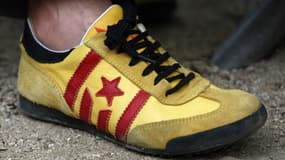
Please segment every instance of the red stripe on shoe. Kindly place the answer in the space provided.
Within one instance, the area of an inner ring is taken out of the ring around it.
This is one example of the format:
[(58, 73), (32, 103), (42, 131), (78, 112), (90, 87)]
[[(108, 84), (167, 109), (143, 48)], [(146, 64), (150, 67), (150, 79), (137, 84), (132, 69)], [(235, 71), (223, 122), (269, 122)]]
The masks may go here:
[(87, 78), (91, 72), (97, 65), (101, 60), (101, 58), (95, 51), (91, 50), (81, 63), (73, 75), (68, 84), (65, 92), (64, 97), (67, 103), (72, 111), (74, 110), (74, 104), (78, 94), (80, 88)]
[(122, 141), (125, 141), (126, 138), (130, 127), (137, 115), (141, 110), (147, 101), (149, 99), (150, 95), (144, 91), (140, 90), (137, 94), (133, 99), (125, 110), (118, 123), (116, 127), (116, 133), (115, 131), (116, 138)]
[(91, 117), (92, 107), (93, 103), (92, 98), (88, 89), (85, 89), (81, 103), (80, 110), (80, 119), (90, 124), (91, 122)]
[(102, 131), (107, 132), (108, 132), (108, 125), (109, 121), (112, 111), (110, 110), (102, 110), (104, 111), (100, 111), (99, 114), (97, 125), (97, 128)]

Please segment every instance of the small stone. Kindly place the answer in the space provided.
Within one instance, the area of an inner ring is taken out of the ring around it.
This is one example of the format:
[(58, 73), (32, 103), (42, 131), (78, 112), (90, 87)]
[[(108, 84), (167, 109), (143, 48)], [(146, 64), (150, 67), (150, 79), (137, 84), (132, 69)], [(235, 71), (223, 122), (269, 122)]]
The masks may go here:
[(7, 151), (8, 149), (6, 147), (4, 140), (0, 139), (0, 152)]
[(245, 70), (249, 72), (252, 72), (256, 69), (252, 66), (250, 66), (245, 69)]
[(242, 160), (234, 157), (233, 157), (227, 156), (220, 159), (221, 160)]
[(0, 152), (3, 152), (8, 150), (8, 149), (0, 146)]

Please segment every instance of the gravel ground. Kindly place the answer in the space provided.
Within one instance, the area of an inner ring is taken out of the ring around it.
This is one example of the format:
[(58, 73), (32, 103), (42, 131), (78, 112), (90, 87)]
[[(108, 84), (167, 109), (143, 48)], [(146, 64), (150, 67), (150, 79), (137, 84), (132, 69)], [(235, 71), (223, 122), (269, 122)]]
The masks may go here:
[[(198, 1), (192, 0), (187, 1), (180, 0), (174, 19), (162, 26), (153, 26), (149, 27), (154, 34), (173, 54), (178, 59), (186, 66), (193, 67), (218, 86), (226, 88), (239, 88), (257, 95), (267, 107), (269, 114), (268, 120), (264, 127), (251, 137), (227, 149), (211, 153), (181, 158), (186, 159), (204, 160), (209, 159), (218, 160), (283, 160), (285, 156), (285, 83), (285, 45), (281, 45), (275, 50), (273, 55), (269, 58), (243, 69), (228, 71), (219, 70), (215, 67), (207, 65), (207, 60), (213, 51), (235, 28), (246, 12), (256, 5), (256, 1), (252, 0), (231, 0), (233, 1), (221, 0), (217, 1), (203, 0)], [(0, 160), (20, 160), (24, 159), (35, 160), (48, 160), (52, 159), (59, 160), (71, 160), (112, 159), (116, 160), (135, 159), (160, 159), (155, 157), (150, 157), (131, 152), (119, 147), (100, 138), (81, 131), (60, 126), (37, 121), (26, 117), (17, 111), (18, 101), (16, 86), (17, 74), (17, 66), (19, 53), (17, 45), (17, 41), (21, 33), (23, 21), (4, 18), (0, 18), (0, 91)]]

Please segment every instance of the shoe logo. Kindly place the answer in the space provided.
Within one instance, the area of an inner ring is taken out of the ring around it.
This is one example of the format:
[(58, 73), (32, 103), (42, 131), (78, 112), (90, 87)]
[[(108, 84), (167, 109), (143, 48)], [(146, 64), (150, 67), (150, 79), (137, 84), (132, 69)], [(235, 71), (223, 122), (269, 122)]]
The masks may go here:
[(106, 30), (104, 29), (95, 27), (95, 29), (97, 33), (106, 32)]
[(92, 109), (93, 103), (91, 95), (89, 90), (87, 89), (85, 89), (82, 100), (81, 99), (80, 109), (79, 114), (80, 112), (80, 119), (90, 124), (91, 124), (91, 119)]
[[(78, 67), (69, 81), (66, 89), (64, 95), (64, 97), (71, 110), (74, 111), (75, 100), (79, 97), (79, 91), (83, 84), (89, 76), (89, 75), (100, 62), (102, 58), (94, 51), (92, 49), (82, 61)], [(115, 97), (122, 96), (124, 95), (124, 92), (119, 88), (119, 84), (121, 80), (121, 76), (112, 80), (108, 80), (105, 76), (101, 78), (103, 86), (95, 95), (98, 97), (105, 97), (108, 108), (99, 111), (99, 114), (97, 119), (97, 123), (96, 127), (100, 130), (109, 133), (108, 128), (110, 118), (112, 114), (112, 105)], [(128, 132), (134, 120), (145, 104), (148, 100), (150, 96), (149, 94), (142, 90), (141, 90), (135, 95), (137, 96), (132, 97), (130, 102), (124, 111), (116, 125), (115, 132), (115, 137), (121, 141), (125, 141), (127, 137)], [(93, 93), (90, 93), (90, 89), (86, 88), (83, 93), (80, 105), (79, 118), (87, 123), (91, 124), (92, 110), (94, 103), (92, 97)]]
[(149, 94), (142, 90), (141, 89), (131, 101), (128, 106), (125, 110), (117, 124), (115, 134), (116, 138), (122, 141), (126, 141), (127, 135), (132, 123), (145, 104), (148, 100), (150, 96)]
[(119, 77), (111, 81), (110, 81), (104, 77), (102, 77), (103, 88), (99, 91), (96, 94), (97, 97), (106, 97), (107, 101), (109, 107), (112, 106), (112, 102), (113, 102), (115, 96), (121, 96), (125, 93), (118, 87), (119, 81), (120, 83), (121, 78)]
[(74, 104), (78, 95), (79, 90), (80, 88), (88, 77), (89, 75), (92, 71), (98, 64), (101, 60), (101, 57), (92, 50), (91, 50), (80, 64), (68, 83), (64, 96), (65, 99), (71, 110), (74, 111)]

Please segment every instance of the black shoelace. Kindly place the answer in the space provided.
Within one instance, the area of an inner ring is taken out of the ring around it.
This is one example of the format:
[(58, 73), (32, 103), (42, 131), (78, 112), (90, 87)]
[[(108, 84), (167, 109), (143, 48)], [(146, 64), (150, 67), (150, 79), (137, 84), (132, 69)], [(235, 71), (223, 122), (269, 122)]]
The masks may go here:
[[(124, 18), (115, 25), (108, 27), (107, 34), (107, 38), (105, 41), (105, 45), (110, 49), (114, 49), (118, 47), (119, 48), (118, 53), (124, 52), (128, 54), (132, 59), (128, 66), (133, 66), (142, 61), (148, 62), (149, 64), (145, 69), (142, 74), (142, 76), (146, 76), (154, 71), (158, 74), (154, 81), (154, 85), (157, 85), (161, 80), (165, 79), (169, 82), (172, 82), (176, 80), (180, 80), (176, 85), (176, 86), (166, 91), (166, 96), (170, 95), (174, 93), (187, 84), (195, 78), (195, 74), (191, 72), (187, 75), (180, 73), (174, 74), (181, 66), (180, 64), (176, 63), (172, 65), (163, 65), (170, 57), (168, 51), (162, 54), (158, 53), (158, 49), (161, 45), (158, 41), (151, 42), (148, 37), (149, 35), (147, 31), (142, 32), (135, 27), (140, 23), (136, 18), (136, 11), (134, 7), (131, 3), (126, 0), (123, 4), (124, 14)], [(131, 40), (127, 40), (130, 36), (134, 36)], [(144, 50), (140, 53), (137, 53), (140, 49)]]

